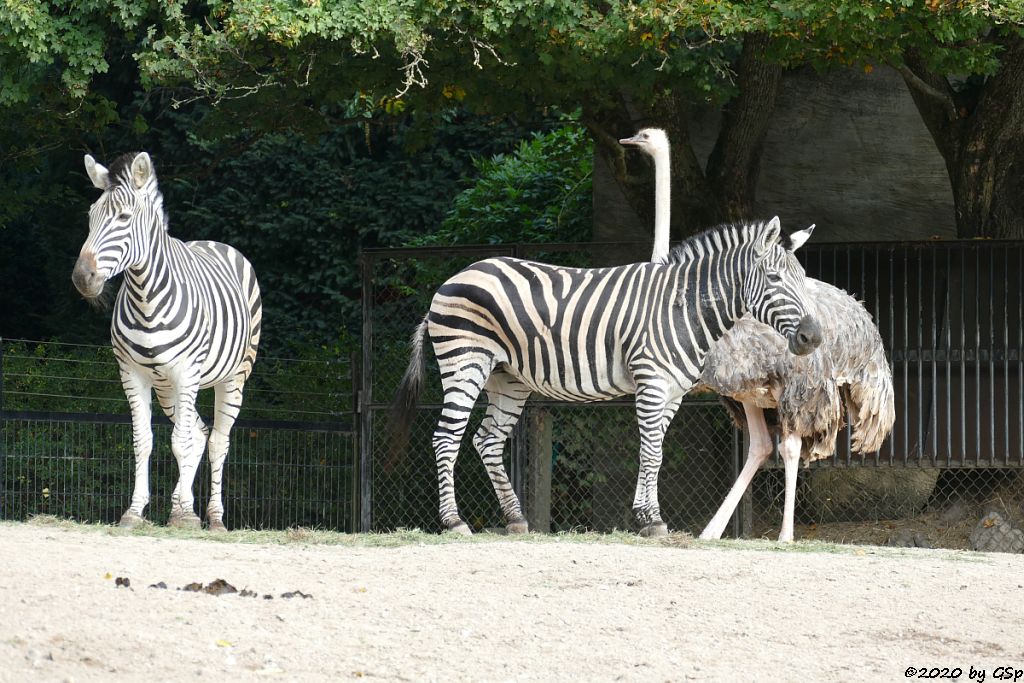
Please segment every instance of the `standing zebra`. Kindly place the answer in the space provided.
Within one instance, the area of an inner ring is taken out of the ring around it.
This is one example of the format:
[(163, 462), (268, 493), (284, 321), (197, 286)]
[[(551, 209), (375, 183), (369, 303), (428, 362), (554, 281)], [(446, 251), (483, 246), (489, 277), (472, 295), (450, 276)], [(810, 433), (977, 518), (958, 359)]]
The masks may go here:
[[(89, 210), (89, 233), (71, 276), (75, 286), (86, 299), (97, 300), (108, 279), (124, 271), (124, 281), (115, 300), (110, 336), (132, 415), (135, 459), (135, 485), (130, 507), (121, 517), (120, 526), (131, 527), (141, 521), (149, 498), (149, 460), (152, 449), (151, 390), (155, 390), (160, 406), (173, 422), (172, 447), (180, 477), (172, 495), (171, 525), (197, 527), (201, 524), (194, 510), (192, 484), (208, 438), (211, 467), (211, 492), (208, 511), (209, 529), (223, 531), (222, 477), (231, 428), (242, 405), (243, 387), (253, 368), (260, 334), (262, 311), (257, 279), (249, 262), (231, 246), (211, 241), (183, 242), (170, 236), (153, 165), (147, 152), (116, 159), (109, 171), (86, 154), (85, 167), (95, 187), (104, 192)], [(212, 433), (197, 414), (195, 402), (199, 389), (215, 387), (215, 414)]]
[(434, 436), (441, 522), (448, 530), (470, 533), (457, 509), (454, 487), (454, 465), (473, 405), (481, 390), (487, 390), (487, 412), (473, 440), (495, 488), (509, 532), (524, 532), (529, 529), (502, 463), (504, 444), (532, 391), (562, 401), (599, 401), (634, 393), (641, 440), (640, 470), (632, 509), (644, 535), (666, 534), (656, 491), (664, 435), (683, 397), (698, 379), (708, 348), (748, 310), (788, 339), (791, 352), (806, 355), (820, 343), (819, 325), (807, 312), (803, 270), (792, 252), (808, 235), (782, 236), (777, 217), (766, 224), (718, 227), (692, 238), (671, 253), (666, 264), (643, 263), (600, 269), (565, 268), (511, 258), (494, 258), (475, 263), (448, 280), (435, 293), (428, 313), (413, 335), (411, 360), (396, 397), (395, 428), (404, 433), (423, 382), (423, 343), (429, 335), (440, 369), (445, 402)]

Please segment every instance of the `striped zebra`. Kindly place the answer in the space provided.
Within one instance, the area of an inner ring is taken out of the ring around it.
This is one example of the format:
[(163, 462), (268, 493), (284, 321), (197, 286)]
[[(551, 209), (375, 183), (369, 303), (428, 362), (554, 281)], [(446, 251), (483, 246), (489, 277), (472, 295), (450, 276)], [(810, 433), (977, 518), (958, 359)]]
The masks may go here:
[[(149, 461), (152, 449), (151, 390), (155, 392), (161, 408), (173, 422), (172, 449), (180, 473), (173, 493), (170, 524), (197, 528), (201, 523), (194, 510), (193, 481), (208, 440), (211, 466), (211, 494), (207, 511), (210, 530), (224, 531), (222, 492), (223, 471), (231, 429), (242, 404), (243, 386), (252, 371), (260, 335), (262, 312), (258, 283), (250, 263), (233, 247), (212, 241), (184, 242), (168, 235), (168, 224), (152, 161), (146, 152), (122, 156), (106, 169), (87, 154), (84, 159), (89, 179), (103, 193), (89, 210), (89, 232), (71, 276), (75, 286), (86, 299), (96, 301), (108, 280), (123, 271), (125, 275), (112, 311), (111, 341), (132, 415), (135, 461), (135, 484), (130, 506), (120, 519), (121, 526), (132, 527), (142, 520), (149, 497)], [(215, 412), (212, 431), (202, 422), (194, 405), (199, 389), (215, 388)]]
[(532, 392), (565, 401), (600, 401), (633, 393), (640, 430), (640, 469), (632, 509), (644, 535), (661, 535), (668, 531), (661, 517), (657, 489), (664, 435), (683, 397), (697, 381), (710, 347), (747, 311), (788, 339), (790, 352), (809, 354), (821, 341), (819, 324), (807, 312), (804, 272), (793, 253), (810, 233), (782, 234), (777, 217), (766, 223), (718, 227), (689, 239), (671, 253), (666, 264), (645, 263), (598, 269), (565, 268), (511, 258), (494, 258), (475, 263), (446, 281), (435, 293), (428, 313), (413, 335), (410, 362), (395, 399), (394, 426), (398, 434), (406, 433), (423, 379), (423, 345), (429, 336), (439, 365), (444, 396), (441, 416), (433, 438), (438, 479), (440, 517), (445, 528), (462, 533), (471, 532), (458, 513), (454, 485), (454, 466), (471, 411), (481, 390), (488, 394), (487, 412), (473, 440), (497, 495), (509, 532), (525, 532), (529, 528), (503, 465), (504, 444)]

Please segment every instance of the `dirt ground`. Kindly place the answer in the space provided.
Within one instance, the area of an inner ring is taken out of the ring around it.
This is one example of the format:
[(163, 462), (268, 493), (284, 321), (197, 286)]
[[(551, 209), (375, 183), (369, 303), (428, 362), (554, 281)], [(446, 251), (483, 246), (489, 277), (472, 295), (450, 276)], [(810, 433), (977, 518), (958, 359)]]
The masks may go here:
[[(127, 534), (111, 529), (50, 522), (0, 525), (0, 681), (198, 680), (209, 679), (480, 681), (530, 680), (645, 681), (708, 680), (900, 680), (909, 668), (942, 667), (985, 670), (990, 681), (997, 666), (1024, 667), (1024, 557), (951, 551), (751, 542), (696, 543), (682, 536), (655, 543), (622, 536), (443, 538), (413, 532), (393, 537), (291, 533), (236, 535), (220, 541), (176, 536), (160, 530)], [(258, 594), (253, 598), (176, 590), (192, 582), (207, 584), (216, 578)], [(296, 589), (313, 597), (281, 597)], [(116, 585), (125, 576), (131, 587)]]

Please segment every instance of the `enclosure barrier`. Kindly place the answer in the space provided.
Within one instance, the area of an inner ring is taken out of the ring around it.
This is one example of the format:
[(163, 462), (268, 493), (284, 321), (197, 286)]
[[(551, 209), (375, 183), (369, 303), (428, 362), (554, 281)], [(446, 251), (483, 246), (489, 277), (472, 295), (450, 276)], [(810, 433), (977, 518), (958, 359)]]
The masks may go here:
[[(1024, 483), (1024, 355), (1022, 351), (1024, 247), (1020, 242), (973, 241), (807, 245), (799, 253), (808, 274), (855, 293), (876, 320), (892, 364), (896, 396), (896, 427), (878, 454), (852, 455), (849, 429), (842, 434), (835, 455), (801, 471), (798, 484), (797, 535), (879, 543), (925, 531), (929, 542), (956, 547), (974, 532), (1001, 535), (1024, 550)], [(644, 259), (650, 245), (619, 243), (364, 251), (363, 258), (363, 331), (361, 359), (258, 359), (232, 439), (226, 470), (225, 499), (228, 527), (275, 528), (302, 526), (344, 530), (439, 529), (435, 467), (430, 441), (442, 399), (432, 354), (428, 352), (427, 384), (405, 450), (392, 448), (388, 411), (408, 358), (408, 339), (427, 310), (435, 288), (464, 265), (492, 255), (509, 255), (577, 266), (601, 266)], [(116, 521), (131, 497), (133, 465), (130, 416), (110, 347), (0, 339), (0, 520), (48, 514), (107, 523)], [(589, 405), (531, 399), (506, 448), (506, 465), (534, 530), (629, 529), (637, 469), (638, 431), (630, 398)], [(687, 397), (667, 435), (659, 487), (664, 516), (672, 528), (699, 533), (723, 499), (744, 457), (743, 440), (713, 397)], [(774, 457), (758, 476), (729, 528), (732, 534), (776, 536), (782, 509), (781, 463)], [(477, 529), (502, 526), (499, 507), (483, 467), (466, 437), (456, 470), (458, 499), (466, 520)], [(176, 474), (166, 419), (156, 416), (149, 517), (164, 522)], [(195, 478), (198, 506), (208, 497), (208, 463)], [(212, 391), (200, 394), (200, 413), (209, 416)], [(484, 411), (478, 406), (467, 432), (471, 434)]]
[[(90, 522), (115, 523), (130, 503), (134, 477), (131, 418), (110, 347), (0, 339), (0, 519), (21, 519), (45, 513)], [(229, 528), (323, 527), (340, 530), (354, 530), (356, 439), (351, 420), (352, 391), (351, 364), (309, 359), (259, 358), (246, 388), (241, 418), (235, 422), (224, 478), (225, 521)], [(150, 478), (151, 498), (146, 517), (163, 524), (170, 512), (170, 496), (177, 480), (177, 466), (170, 450), (170, 424), (154, 400), (154, 439)], [(198, 510), (204, 510), (209, 494), (209, 462), (204, 458), (197, 474), (195, 490)], [(199, 412), (210, 425), (213, 391), (200, 392)]]
[[(1024, 417), (1021, 326), (1024, 247), (1020, 242), (958, 241), (950, 242), (828, 244), (805, 245), (799, 256), (809, 275), (842, 287), (862, 301), (877, 323), (892, 364), (897, 416), (893, 433), (877, 454), (851, 454), (849, 427), (841, 435), (835, 455), (800, 471), (798, 499), (798, 535), (812, 536), (821, 524), (878, 522), (865, 540), (884, 543), (900, 526), (883, 521), (910, 517), (923, 523), (942, 516), (942, 533), (978, 521), (968, 513), (986, 505), (1019, 525), (1024, 459)], [(396, 455), (389, 444), (388, 408), (408, 360), (408, 338), (427, 311), (432, 294), (445, 279), (477, 259), (503, 255), (574, 266), (606, 266), (646, 259), (649, 243), (505, 245), (363, 251), (363, 329), (361, 410), (360, 528), (364, 530), (412, 526), (437, 530), (435, 475), (430, 439), (439, 411), (440, 389), (431, 353), (427, 387), (406, 451)], [(638, 434), (631, 400), (578, 404), (531, 400), (506, 449), (506, 466), (535, 530), (628, 528), (637, 468)], [(743, 458), (743, 444), (715, 401), (695, 398), (685, 401), (665, 439), (665, 464), (659, 483), (664, 516), (673, 528), (699, 533), (723, 499)], [(479, 406), (465, 438), (456, 469), (457, 492), (465, 519), (476, 528), (501, 526), (500, 511), (482, 465), (469, 442), (483, 409)], [(734, 533), (775, 535), (781, 518), (783, 482), (777, 456), (755, 480), (731, 527)]]

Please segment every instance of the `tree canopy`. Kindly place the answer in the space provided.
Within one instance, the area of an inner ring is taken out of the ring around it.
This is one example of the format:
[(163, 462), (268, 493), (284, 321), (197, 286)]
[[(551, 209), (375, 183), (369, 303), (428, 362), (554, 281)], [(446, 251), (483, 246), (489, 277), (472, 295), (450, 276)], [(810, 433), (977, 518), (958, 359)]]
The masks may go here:
[[(310, 129), (382, 110), (393, 114), (411, 106), (439, 108), (455, 103), (479, 112), (531, 111), (555, 105), (571, 111), (582, 107), (595, 141), (616, 167), (625, 187), (631, 184), (625, 161), (609, 130), (639, 116), (664, 124), (684, 151), (673, 169), (684, 211), (698, 225), (748, 212), (756, 184), (759, 149), (770, 118), (781, 69), (809, 64), (816, 68), (894, 66), (902, 73), (948, 166), (963, 234), (999, 234), (1015, 212), (983, 188), (1013, 182), (994, 170), (984, 173), (970, 169), (995, 163), (971, 150), (994, 149), (1024, 132), (1020, 86), (1024, 71), (1024, 0), (783, 0), (670, 2), (666, 0), (583, 2), (576, 0), (497, 0), (481, 4), (464, 0), (214, 0), (200, 5), (181, 1), (84, 0), (80, 2), (11, 0), (0, 6), (0, 107), (31, 103), (51, 125), (77, 116), (101, 127), (115, 117), (103, 83), (120, 67), (150, 89), (169, 89), (177, 103), (199, 100), (215, 103), (228, 128), (289, 126)], [(697, 101), (725, 107), (725, 122), (711, 159), (704, 165), (684, 152), (689, 140), (684, 118)]]
[[(637, 182), (614, 139), (637, 116), (666, 126), (680, 151), (673, 166), (682, 231), (749, 214), (756, 185), (759, 157), (783, 69), (804, 65), (816, 68), (894, 66), (904, 77), (949, 169), (962, 235), (1005, 235), (1024, 210), (999, 199), (1023, 194), (1012, 191), (1018, 160), (996, 161), (993, 152), (1023, 134), (1024, 0), (900, 0), (668, 2), (664, 0), (592, 3), (573, 0), (469, 2), (459, 0), (347, 2), (243, 0), (211, 3), (202, 15), (167, 10), (146, 31), (137, 55), (145, 83), (177, 86), (177, 98), (207, 98), (249, 125), (261, 120), (261, 112), (291, 110), (296, 120), (312, 122), (337, 116), (333, 105), (357, 92), (362, 111), (445, 106), (453, 102), (483, 112), (528, 111), (546, 107), (579, 108), (598, 146), (616, 169), (624, 188), (642, 213), (651, 193)], [(687, 114), (697, 102), (724, 107), (723, 125), (710, 160), (701, 164), (688, 149)], [(270, 106), (232, 106), (254, 97)]]

